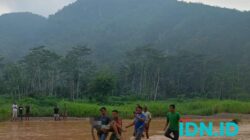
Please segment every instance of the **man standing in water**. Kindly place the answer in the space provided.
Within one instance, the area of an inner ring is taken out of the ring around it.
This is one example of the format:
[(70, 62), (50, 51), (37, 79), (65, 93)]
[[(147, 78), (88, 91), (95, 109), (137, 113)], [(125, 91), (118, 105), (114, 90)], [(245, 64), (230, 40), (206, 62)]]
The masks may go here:
[(109, 123), (110, 125), (111, 120), (107, 115), (107, 109), (104, 107), (103, 106), (100, 110), (101, 115), (98, 120), (100, 121), (101, 125), (101, 129), (98, 130), (97, 133), (99, 140), (106, 140), (106, 139), (108, 135), (108, 133), (110, 129)]
[(63, 120), (66, 120), (67, 118), (67, 108), (66, 103), (64, 103), (63, 114)]
[(144, 114), (142, 112), (142, 108), (143, 107), (139, 106), (136, 108), (136, 112), (134, 122), (126, 127), (127, 128), (128, 128), (134, 125), (135, 127), (135, 140), (141, 140), (141, 136), (142, 137), (145, 125), (145, 122), (146, 118)]
[(145, 128), (146, 138), (149, 139), (149, 129), (152, 117), (150, 112), (148, 110), (147, 106), (144, 106), (144, 109), (143, 114), (144, 114), (146, 118), (145, 123)]
[[(171, 139), (172, 140), (178, 140), (179, 138), (179, 127), (180, 115), (179, 113), (175, 111), (175, 104), (174, 106), (173, 104), (169, 106), (169, 113), (167, 115), (167, 120), (166, 124), (164, 128), (165, 134), (165, 136)], [(173, 137), (170, 135), (173, 134)], [(168, 130), (167, 128), (168, 126)]]
[(55, 121), (59, 121), (60, 120), (59, 109), (57, 106), (57, 104), (54, 108), (54, 119)]
[(31, 106), (27, 105), (25, 107), (25, 119), (28, 120), (29, 120), (30, 114), (30, 107)]
[(119, 116), (119, 112), (117, 110), (113, 110), (112, 113), (112, 119), (113, 119), (111, 123), (111, 131), (113, 131), (112, 135), (111, 136), (110, 140), (122, 140), (122, 120)]
[(14, 102), (12, 106), (12, 121), (16, 121), (17, 120), (17, 116), (18, 108), (17, 104)]
[(22, 105), (20, 105), (18, 111), (19, 109), (18, 113), (19, 111), (19, 116), (22, 121), (23, 119), (23, 109), (24, 109)]

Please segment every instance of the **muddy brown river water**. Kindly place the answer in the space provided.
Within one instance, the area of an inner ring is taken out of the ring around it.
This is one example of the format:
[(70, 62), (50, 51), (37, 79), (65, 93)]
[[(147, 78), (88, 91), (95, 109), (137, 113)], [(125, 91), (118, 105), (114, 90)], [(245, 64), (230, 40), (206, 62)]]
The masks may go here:
[[(55, 122), (51, 120), (35, 120), (19, 122), (0, 122), (0, 140), (92, 140), (89, 121), (87, 119), (79, 120), (75, 120), (61, 121)], [(181, 137), (180, 140), (208, 140), (212, 139), (217, 140), (219, 139), (224, 140), (250, 140), (250, 122), (247, 120), (245, 120), (240, 123), (240, 131), (238, 136), (233, 138), (219, 137), (215, 137), (211, 138), (205, 137), (199, 138), (201, 137), (193, 138)], [(165, 119), (156, 119), (152, 121), (150, 133), (151, 137), (151, 140), (168, 140), (162, 136), (163, 132), (162, 130), (165, 123)], [(124, 140), (130, 140), (132, 135), (133, 128), (129, 128), (124, 134)], [(124, 126), (131, 122), (133, 120), (123, 120)], [(200, 120), (195, 120), (198, 121)]]

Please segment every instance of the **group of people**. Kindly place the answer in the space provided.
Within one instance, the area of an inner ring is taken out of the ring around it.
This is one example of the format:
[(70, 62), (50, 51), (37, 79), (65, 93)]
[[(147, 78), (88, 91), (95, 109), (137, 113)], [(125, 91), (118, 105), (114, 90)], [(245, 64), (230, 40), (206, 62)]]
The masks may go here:
[[(22, 119), (23, 121), (23, 117), (25, 117), (25, 120), (29, 120), (30, 116), (30, 106), (28, 105), (27, 104), (24, 108), (22, 104), (19, 105), (19, 106), (15, 103), (13, 103), (12, 108), (12, 121), (17, 121), (19, 117), (21, 121)], [(67, 113), (66, 104), (64, 104), (63, 112), (61, 115), (60, 112), (59, 107), (56, 105), (54, 108), (54, 120), (57, 121), (61, 120), (61, 116), (64, 118), (62, 119), (66, 119), (67, 117)]]
[[(127, 131), (123, 128), (122, 118), (119, 115), (119, 111), (117, 110), (113, 110), (112, 113), (112, 117), (111, 119), (108, 115), (107, 109), (105, 107), (101, 107), (99, 111), (100, 111), (100, 116), (91, 120), (92, 128), (92, 132), (93, 140), (96, 140), (94, 130), (96, 130), (97, 134), (98, 140), (106, 140), (110, 132), (111, 133), (110, 140), (126, 140), (122, 134), (122, 133)], [(127, 129), (133, 126), (134, 126), (134, 129), (133, 134), (135, 138), (135, 140), (141, 140), (143, 136), (149, 139), (149, 131), (150, 125), (152, 118), (151, 114), (146, 106), (143, 107), (139, 105), (137, 105), (134, 112), (133, 113), (134, 117), (133, 122), (126, 126), (124, 127)], [(175, 105), (170, 105), (169, 107), (169, 111), (166, 117), (166, 124), (164, 128), (164, 135), (172, 140), (178, 140), (179, 138), (179, 127), (180, 115), (179, 113), (175, 111)], [(25, 109), (22, 105), (18, 106), (15, 102), (12, 106), (12, 121), (16, 121), (18, 119), (18, 115), (22, 121), (23, 119), (24, 115), (26, 120), (29, 120), (30, 114), (30, 106), (26, 104)], [(54, 119), (55, 121), (60, 120), (59, 106), (55, 106), (54, 109)], [(63, 114), (64, 119), (67, 116), (66, 105), (64, 105)], [(25, 114), (23, 114), (24, 112), (25, 110)]]
[[(19, 116), (22, 121), (24, 116), (25, 118), (25, 120), (29, 120), (30, 114), (30, 106), (28, 105), (27, 104), (24, 108), (22, 104), (18, 106), (16, 103), (13, 103), (12, 108), (12, 121), (17, 121)], [(25, 115), (24, 113), (25, 110)]]
[(54, 120), (56, 121), (60, 121), (62, 116), (64, 121), (66, 118), (67, 120), (67, 107), (65, 103), (63, 109), (62, 113), (60, 113), (60, 108), (56, 105), (54, 108)]
[(93, 140), (96, 140), (94, 132), (95, 128), (97, 131), (98, 140), (106, 140), (106, 139), (108, 136), (109, 132), (112, 132), (111, 138), (109, 139), (114, 140), (118, 140), (122, 139), (122, 130), (123, 132), (122, 125), (122, 120), (119, 115), (119, 113), (117, 110), (113, 110), (112, 113), (112, 120), (107, 114), (107, 109), (104, 107), (103, 107), (99, 109), (101, 115), (98, 117), (91, 120), (92, 128), (92, 134)]
[(147, 140), (149, 137), (149, 131), (150, 123), (152, 119), (151, 113), (149, 112), (147, 107), (146, 106), (143, 108), (139, 105), (137, 105), (135, 110), (137, 110), (134, 113), (134, 121), (130, 124), (127, 126), (125, 127), (128, 128), (134, 126), (134, 132), (133, 134), (135, 138), (135, 140), (141, 140), (142, 137), (144, 137), (143, 133), (145, 132)]
[[(122, 119), (119, 115), (119, 114), (118, 110), (113, 110), (112, 113), (112, 118), (109, 117), (107, 113), (107, 109), (105, 107), (101, 107), (103, 108), (100, 108), (100, 117), (95, 118), (91, 120), (92, 128), (92, 134), (93, 140), (97, 140), (96, 139), (94, 131), (96, 129), (97, 133), (98, 140), (106, 140), (109, 134), (110, 133), (111, 133), (110, 140), (125, 140), (123, 133), (127, 131), (123, 129)], [(133, 126), (134, 126), (134, 132), (133, 134), (135, 138), (135, 140), (141, 140), (143, 136), (149, 139), (149, 131), (150, 125), (152, 118), (151, 113), (149, 112), (147, 107), (142, 107), (139, 105), (137, 105), (134, 114), (134, 118), (132, 123), (124, 127), (127, 129)], [(178, 140), (179, 138), (179, 127), (180, 115), (179, 113), (175, 111), (175, 105), (170, 105), (169, 107), (169, 111), (166, 118), (166, 124), (164, 128), (164, 135), (172, 140)]]

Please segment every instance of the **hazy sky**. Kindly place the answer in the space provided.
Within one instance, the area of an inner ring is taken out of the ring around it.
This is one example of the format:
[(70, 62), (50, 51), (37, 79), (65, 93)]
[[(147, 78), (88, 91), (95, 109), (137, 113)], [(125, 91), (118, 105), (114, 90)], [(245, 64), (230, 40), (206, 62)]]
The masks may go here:
[(195, 2), (201, 2), (209, 5), (216, 6), (231, 8), (241, 10), (250, 10), (250, 0), (184, 0), (182, 1)]
[(47, 16), (54, 13), (65, 6), (77, 0), (0, 0), (0, 15), (5, 13), (16, 12), (30, 12), (38, 14), (45, 16)]
[[(16, 12), (27, 12), (27, 11), (31, 12), (45, 16), (47, 16), (51, 14), (53, 14), (57, 11), (70, 3), (71, 3), (77, 0), (0, 0), (0, 15), (5, 13)], [(202, 2), (210, 5), (214, 5), (222, 7), (235, 8), (241, 10), (250, 10), (250, 0), (186, 0), (184, 1), (195, 2)]]

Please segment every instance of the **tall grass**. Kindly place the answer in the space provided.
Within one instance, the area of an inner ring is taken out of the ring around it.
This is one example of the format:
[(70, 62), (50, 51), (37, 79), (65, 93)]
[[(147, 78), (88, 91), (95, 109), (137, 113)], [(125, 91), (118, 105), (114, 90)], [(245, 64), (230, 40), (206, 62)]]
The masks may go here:
[[(102, 106), (106, 106), (110, 114), (113, 109), (119, 110), (121, 116), (125, 118), (129, 118), (133, 117), (133, 112), (135, 109), (136, 104), (145, 105), (147, 106), (154, 117), (165, 117), (168, 110), (168, 106), (175, 103), (177, 111), (184, 115), (211, 115), (219, 113), (231, 113), (250, 114), (250, 102), (244, 101), (229, 100), (225, 100), (221, 101), (221, 100), (202, 99), (186, 100), (182, 101), (171, 99), (173, 100), (159, 101), (134, 101), (128, 102), (130, 101), (120, 103), (116, 105), (112, 104), (106, 105), (100, 105), (96, 103), (92, 103), (85, 101), (77, 101), (73, 102), (71, 101), (53, 98), (42, 98), (38, 99), (30, 98), (25, 98), (16, 102), (20, 105), (21, 103), (23, 106), (27, 105), (31, 105), (31, 110), (32, 116), (39, 117), (45, 117), (52, 116), (54, 106), (57, 104), (62, 112), (65, 104), (67, 108), (68, 116), (76, 117), (80, 117), (99, 116), (99, 108)], [(5, 120), (10, 117), (12, 100), (8, 99), (0, 98), (0, 120)]]

